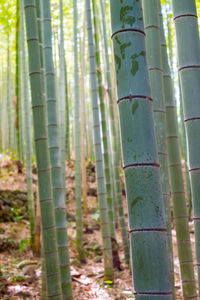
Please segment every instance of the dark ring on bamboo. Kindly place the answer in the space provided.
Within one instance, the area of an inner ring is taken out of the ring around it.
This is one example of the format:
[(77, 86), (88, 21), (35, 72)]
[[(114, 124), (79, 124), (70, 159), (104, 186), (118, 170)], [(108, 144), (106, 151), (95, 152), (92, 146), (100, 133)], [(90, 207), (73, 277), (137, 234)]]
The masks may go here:
[(200, 68), (200, 65), (188, 65), (190, 66), (185, 66), (178, 69), (179, 72), (185, 69), (195, 68), (198, 69)]
[[(65, 207), (55, 207), (55, 210), (60, 210), (65, 209)], [(58, 230), (63, 230), (67, 228), (57, 227)]]
[(38, 170), (38, 173), (41, 173), (46, 172), (51, 170), (51, 168), (46, 168), (48, 169), (44, 169)]
[(183, 14), (178, 16), (177, 16), (173, 18), (173, 22), (174, 21), (179, 18), (184, 17), (193, 17), (197, 18), (197, 15), (193, 14)]
[(173, 138), (178, 139), (178, 136), (167, 136), (167, 138)]
[(38, 38), (31, 38), (26, 40), (28, 41), (26, 42), (33, 41), (38, 41)]
[(183, 261), (179, 263), (182, 264), (188, 264), (192, 263), (193, 265), (193, 261)]
[(171, 106), (166, 106), (166, 108), (176, 108), (176, 106), (174, 105), (169, 105)]
[(195, 171), (199, 171), (200, 169), (200, 168), (192, 168), (194, 169), (189, 169), (189, 172)]
[(194, 222), (195, 220), (200, 221), (200, 217), (193, 217)]
[(159, 29), (160, 31), (160, 26), (154, 25), (149, 25), (144, 28), (145, 30), (151, 28)]
[(144, 166), (157, 167), (159, 168), (160, 166), (160, 164), (156, 163), (137, 163), (135, 164), (130, 164), (123, 167), (123, 171), (124, 170), (131, 167), (140, 167)]
[(163, 72), (163, 69), (156, 67), (152, 67), (148, 68), (150, 70), (148, 71), (152, 71), (156, 70), (162, 72)]
[(55, 149), (55, 150), (60, 148), (57, 146), (51, 146), (53, 147), (49, 147), (47, 148), (51, 150)]
[(45, 202), (52, 201), (51, 197), (50, 199), (41, 199), (40, 202)]
[(26, 5), (25, 4), (24, 9), (28, 8), (32, 8), (30, 7), (35, 8), (36, 8), (36, 5), (32, 5), (34, 4), (30, 5)]
[(122, 101), (125, 100), (131, 100), (137, 98), (150, 101), (151, 102), (153, 102), (153, 99), (151, 97), (142, 95), (134, 95), (130, 94), (129, 96), (125, 96), (121, 98), (120, 97), (117, 101), (117, 104)]
[(175, 191), (177, 192), (172, 192), (172, 194), (185, 194), (185, 192), (179, 191)]
[(163, 74), (163, 77), (170, 78), (171, 78), (171, 75), (167, 74)]
[(48, 124), (47, 127), (52, 127), (50, 126), (54, 127), (57, 127), (59, 125), (55, 124)]
[(53, 251), (45, 251), (44, 254), (50, 254), (48, 255), (53, 254), (54, 254), (58, 252), (55, 250)]
[(125, 29), (119, 30), (115, 32), (111, 35), (111, 40), (116, 34), (120, 33), (127, 32), (134, 32), (139, 33), (145, 36), (145, 32), (141, 30), (137, 29), (130, 28), (128, 29), (129, 28)]
[[(64, 188), (62, 187), (53, 187), (52, 190), (64, 190)], [(57, 209), (61, 208), (59, 207), (57, 208), (55, 209)], [(56, 168), (58, 168), (57, 166)], [(53, 168), (52, 167), (52, 169), (53, 169)]]
[(172, 164), (168, 166), (170, 167), (181, 167), (183, 165), (180, 163), (176, 163), (178, 164)]
[(52, 47), (53, 46), (46, 46), (42, 48), (44, 49), (42, 50), (50, 49), (51, 51)]
[(158, 295), (163, 296), (161, 295), (165, 296), (168, 295), (172, 295), (172, 294), (171, 290), (170, 292), (134, 292), (134, 295)]
[(47, 102), (56, 102), (56, 99), (47, 99)]
[(45, 76), (50, 76), (48, 75), (54, 76), (56, 74), (53, 72), (52, 72), (45, 73)]
[(168, 156), (168, 154), (167, 153), (159, 152), (158, 151), (158, 155)]
[(130, 234), (136, 232), (167, 232), (167, 229), (165, 228), (145, 228), (141, 229), (130, 229), (129, 232)]
[(55, 225), (51, 225), (53, 226), (42, 227), (46, 230), (54, 229), (55, 227)]
[(40, 137), (42, 138), (38, 138), (34, 140), (36, 142), (44, 140), (47, 140), (47, 137)]
[(196, 120), (200, 120), (200, 117), (192, 117), (194, 118), (185, 119), (184, 122), (186, 122)]
[(170, 194), (168, 193), (162, 193), (163, 196), (167, 196), (170, 197)]
[(29, 74), (30, 76), (33, 75), (37, 74), (41, 75), (41, 72), (30, 72)]
[(33, 104), (32, 109), (37, 108), (44, 108), (44, 105), (42, 104), (40, 105), (34, 105)]
[(166, 112), (162, 110), (153, 110), (153, 112), (157, 112), (165, 114)]

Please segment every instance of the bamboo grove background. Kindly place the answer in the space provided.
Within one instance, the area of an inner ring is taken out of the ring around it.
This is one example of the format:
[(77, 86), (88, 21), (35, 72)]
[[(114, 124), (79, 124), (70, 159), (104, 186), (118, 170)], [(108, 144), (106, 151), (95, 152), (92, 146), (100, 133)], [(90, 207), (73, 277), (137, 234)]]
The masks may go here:
[[(85, 160), (92, 160), (95, 164), (99, 212), (100, 218), (104, 265), (104, 284), (114, 283), (113, 247), (117, 247), (116, 224), (120, 227), (126, 267), (131, 269), (136, 299), (176, 299), (174, 284), (174, 270), (171, 229), (174, 224), (176, 230), (183, 299), (197, 299), (198, 292), (194, 271), (197, 265), (198, 281), (200, 287), (199, 194), (199, 135), (200, 103), (199, 95), (200, 77), (200, 50), (197, 18), (200, 14), (200, 2), (196, 0), (142, 0), (114, 0), (108, 1), (98, 0), (16, 0), (0, 1), (0, 151), (2, 155), (7, 155), (26, 165), (29, 217), (31, 228), (31, 243), (34, 254), (39, 252), (36, 232), (37, 220), (32, 187), (32, 163), (37, 163), (38, 185), (42, 230), (42, 299), (72, 299), (69, 248), (67, 235), (66, 206), (66, 161), (75, 160), (76, 238), (77, 256), (82, 264), (86, 263), (82, 218), (83, 213), (87, 214), (89, 205), (87, 201)], [(196, 245), (196, 264), (192, 255), (188, 220), (194, 218)], [(125, 219), (122, 192), (122, 175), (125, 179), (129, 224), (129, 231)], [(183, 174), (183, 160), (186, 166)]]

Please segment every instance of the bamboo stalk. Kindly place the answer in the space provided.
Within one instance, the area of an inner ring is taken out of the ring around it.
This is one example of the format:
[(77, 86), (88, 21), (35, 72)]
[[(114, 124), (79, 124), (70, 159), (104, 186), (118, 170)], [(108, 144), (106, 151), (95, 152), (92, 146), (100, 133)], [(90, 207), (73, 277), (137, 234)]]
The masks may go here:
[(196, 290), (194, 278), (194, 273), (192, 251), (190, 240), (186, 202), (183, 177), (179, 142), (176, 109), (176, 103), (173, 92), (173, 88), (167, 54), (167, 48), (165, 39), (164, 30), (161, 12), (161, 8), (159, 8), (160, 19), (161, 37), (163, 68), (163, 73), (165, 97), (166, 116), (167, 124), (167, 140), (169, 164), (170, 179), (174, 213), (174, 220), (177, 238), (178, 254), (180, 266), (181, 281), (184, 298), (196, 296)]
[(182, 1), (172, 0), (173, 9), (173, 13), (176, 35), (178, 58), (179, 72), (181, 83), (182, 93), (183, 99), (184, 119), (187, 137), (188, 155), (189, 168), (191, 183), (192, 197), (194, 212), (195, 242), (196, 240), (196, 253), (198, 273), (199, 287), (200, 289), (200, 237), (199, 239), (200, 223), (199, 196), (200, 192), (200, 158), (199, 154), (200, 148), (200, 107), (199, 103), (200, 85), (200, 46), (196, 8), (195, 0), (189, 0), (191, 1), (183, 0)]
[(127, 199), (129, 218), (129, 229), (131, 245), (132, 266), (134, 283), (135, 295), (135, 299), (172, 299), (172, 295), (167, 244), (167, 234), (164, 209), (163, 205), (161, 189), (159, 167), (154, 127), (151, 92), (146, 60), (145, 37), (141, 1), (135, 0), (129, 0), (125, 1), (117, 0), (110, 0), (111, 13), (112, 33), (117, 83), (118, 102), (120, 121), (120, 125), (122, 148), (123, 166), (125, 177)]
[(170, 197), (169, 177), (168, 168), (168, 155), (167, 151), (166, 128), (166, 114), (164, 102), (164, 93), (163, 74), (163, 70), (161, 52), (161, 47), (160, 22), (158, 14), (158, 0), (143, 0), (144, 19), (144, 23), (146, 36), (146, 45), (148, 66), (150, 79), (153, 102), (154, 121), (158, 152), (158, 154), (160, 165), (161, 181), (162, 193), (165, 210), (167, 230), (169, 255), (170, 263), (171, 281), (174, 294), (174, 275), (173, 252), (172, 242), (171, 225)]
[(45, 85), (45, 93), (47, 105), (47, 116), (48, 138), (48, 145), (50, 154), (53, 196), (54, 204), (56, 225), (57, 237), (57, 243), (59, 256), (61, 280), (63, 299), (72, 299), (72, 292), (70, 271), (70, 267), (67, 234), (66, 212), (65, 197), (65, 186), (63, 178), (64, 175), (61, 166), (61, 162), (65, 164), (65, 156), (63, 161), (59, 143), (59, 134), (58, 130), (56, 98), (54, 66), (53, 61), (52, 46), (51, 35), (52, 37), (51, 22), (50, 0), (45, 0), (42, 4), (41, 14), (42, 16), (42, 32), (44, 63)]
[(62, 298), (60, 277), (59, 268), (59, 263), (57, 247), (54, 209), (52, 193), (52, 187), (50, 163), (50, 159), (48, 149), (48, 144), (46, 120), (46, 113), (43, 95), (42, 78), (40, 60), (40, 56), (37, 24), (36, 17), (36, 4), (34, 0), (25, 0), (24, 3), (27, 36), (29, 60), (29, 72), (31, 88), (32, 104), (33, 112), (34, 134), (38, 175), (39, 194), (41, 213), (42, 233), (43, 240), (45, 264), (47, 283), (47, 293), (49, 298), (56, 300), (61, 300)]
[(121, 234), (122, 238), (125, 257), (126, 264), (129, 266), (130, 258), (130, 253), (128, 237), (127, 226), (125, 221), (124, 212), (122, 193), (122, 187), (120, 175), (119, 160), (119, 151), (117, 151), (116, 134), (116, 130), (114, 112), (113, 97), (111, 79), (110, 65), (109, 60), (108, 53), (108, 49), (106, 33), (105, 14), (104, 3), (103, 5), (102, 0), (100, 0), (102, 18), (103, 22), (103, 34), (104, 38), (105, 56), (106, 73), (107, 87), (107, 91), (109, 103), (109, 113), (110, 119), (111, 135), (112, 135), (111, 139), (112, 153), (113, 159), (112, 164), (113, 162), (114, 188), (114, 196), (116, 200), (118, 211), (118, 215), (120, 227)]
[(96, 71), (95, 50), (95, 46), (93, 36), (93, 28), (91, 15), (91, 11), (90, 0), (86, 0), (87, 24), (88, 40), (89, 52), (90, 74), (91, 92), (93, 123), (94, 148), (95, 154), (95, 163), (96, 171), (97, 187), (98, 197), (100, 212), (100, 217), (102, 238), (103, 244), (104, 266), (104, 282), (109, 284), (113, 282), (114, 278), (113, 267), (112, 253), (112, 249), (110, 235), (110, 227), (108, 221), (108, 214), (106, 196), (106, 188), (104, 172), (104, 168), (103, 155), (101, 141), (101, 134), (99, 114), (98, 98), (97, 75)]
[(73, 0), (74, 14), (74, 71), (75, 105), (75, 182), (76, 186), (75, 190), (76, 206), (76, 242), (78, 254), (80, 261), (85, 262), (85, 255), (83, 245), (83, 239), (82, 218), (82, 206), (81, 202), (82, 194), (82, 188), (81, 165), (81, 140), (80, 117), (80, 111), (79, 82), (78, 58), (77, 33), (77, 0)]

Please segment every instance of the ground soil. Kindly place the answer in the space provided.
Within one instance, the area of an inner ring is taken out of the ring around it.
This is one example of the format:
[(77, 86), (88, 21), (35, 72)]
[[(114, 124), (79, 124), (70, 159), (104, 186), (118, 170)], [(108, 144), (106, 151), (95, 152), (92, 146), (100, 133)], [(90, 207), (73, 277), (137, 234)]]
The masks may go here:
[[(127, 269), (124, 263), (124, 257), (121, 238), (119, 229), (117, 227), (117, 239), (119, 247), (119, 256), (121, 263), (122, 271), (115, 270), (115, 281), (113, 286), (103, 286), (103, 265), (101, 235), (98, 217), (95, 176), (93, 164), (87, 163), (88, 195), (87, 199), (88, 203), (88, 211), (83, 213), (84, 243), (87, 259), (86, 264), (82, 264), (78, 261), (75, 243), (76, 236), (75, 213), (75, 205), (74, 190), (75, 186), (74, 179), (74, 163), (72, 162), (67, 167), (67, 211), (71, 217), (68, 218), (68, 232), (70, 253), (73, 290), (74, 300), (96, 299), (109, 300), (113, 299), (117, 300), (130, 299), (134, 299), (133, 292), (132, 277), (129, 269)], [(40, 299), (41, 279), (41, 259), (34, 256), (29, 245), (29, 222), (23, 218), (16, 222), (0, 222), (0, 276), (1, 280), (0, 285), (0, 299)], [(17, 165), (12, 159), (2, 156), (0, 159), (0, 190), (26, 191), (26, 183), (25, 168), (19, 175)], [(183, 299), (181, 292), (179, 269), (179, 264), (177, 254), (176, 236), (174, 227), (172, 231), (173, 237), (175, 275), (176, 299)], [(34, 191), (37, 192), (37, 175), (33, 173), (33, 181)], [(194, 239), (193, 224), (190, 222), (191, 238), (194, 252)], [(124, 203), (126, 219), (127, 215), (125, 197), (124, 198)]]

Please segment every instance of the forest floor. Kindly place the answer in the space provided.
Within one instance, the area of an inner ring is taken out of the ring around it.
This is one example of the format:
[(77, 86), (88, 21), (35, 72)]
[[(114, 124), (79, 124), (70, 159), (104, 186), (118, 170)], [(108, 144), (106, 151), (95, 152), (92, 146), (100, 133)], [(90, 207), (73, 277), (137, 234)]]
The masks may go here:
[[(71, 265), (71, 270), (74, 300), (80, 300), (91, 299), (108, 300), (113, 299), (118, 300), (129, 299), (134, 299), (132, 283), (132, 277), (129, 269), (127, 269), (124, 263), (124, 257), (119, 227), (117, 230), (117, 239), (119, 247), (118, 251), (122, 269), (121, 271), (115, 270), (115, 281), (113, 286), (103, 286), (103, 262), (101, 240), (101, 235), (99, 223), (99, 215), (97, 207), (97, 200), (94, 167), (92, 163), (87, 163), (88, 205), (88, 212), (83, 214), (84, 247), (86, 252), (87, 260), (86, 264), (82, 264), (78, 261), (75, 243), (76, 237), (75, 210), (75, 204), (74, 191), (75, 187), (74, 176), (74, 165), (73, 162), (67, 168), (67, 197), (68, 225), (68, 231)], [(10, 222), (0, 222), (0, 229), (0, 299), (40, 299), (41, 279), (41, 263), (40, 259), (34, 256), (30, 247), (29, 224), (28, 220), (24, 218), (21, 211), (18, 209), (11, 208), (6, 210), (15, 214), (14, 219)], [(22, 173), (18, 173), (18, 167), (17, 162), (8, 157), (0, 156), (0, 191), (5, 193), (12, 192), (22, 193), (26, 191), (26, 182), (25, 169), (22, 167)], [(182, 299), (179, 272), (179, 264), (177, 254), (176, 236), (174, 227), (172, 231), (173, 237), (175, 275), (176, 299)], [(194, 254), (194, 237), (193, 224), (190, 222), (191, 238)], [(33, 182), (34, 190), (36, 193), (37, 176), (34, 171), (33, 176)], [(0, 214), (3, 209), (5, 204), (0, 193)], [(126, 203), (124, 198), (125, 215), (127, 219)]]

